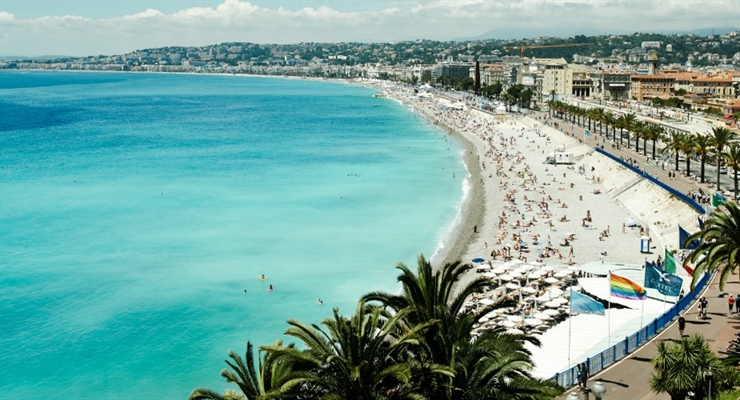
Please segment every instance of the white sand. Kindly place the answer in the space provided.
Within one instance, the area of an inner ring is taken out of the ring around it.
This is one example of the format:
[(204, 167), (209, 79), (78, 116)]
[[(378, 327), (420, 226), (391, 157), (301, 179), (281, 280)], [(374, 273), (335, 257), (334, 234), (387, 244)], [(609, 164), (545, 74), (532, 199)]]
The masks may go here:
[[(473, 109), (458, 110), (442, 107), (450, 102), (441, 98), (419, 98), (402, 86), (387, 86), (382, 89), (391, 96), (423, 112), (433, 121), (461, 138), (467, 149), (466, 160), (471, 176), (472, 192), (457, 234), (441, 252), (436, 261), (461, 259), (468, 262), (479, 256), (495, 265), (504, 261), (500, 255), (494, 259), (491, 253), (512, 245), (511, 256), (562, 268), (569, 262), (578, 265), (603, 259), (607, 262), (642, 265), (646, 259), (653, 260), (662, 255), (664, 246), (674, 250), (678, 243), (677, 224), (695, 231), (696, 212), (687, 205), (623, 167), (584, 145), (580, 141), (529, 117), (499, 116)], [(568, 367), (568, 321), (548, 330), (539, 337), (544, 347), (534, 350), (535, 375), (546, 379)], [(606, 317), (592, 316), (578, 316), (572, 319), (578, 334), (570, 352), (571, 364), (598, 353), (607, 347)], [(641, 309), (612, 310), (612, 342), (637, 331), (642, 318), (646, 324), (662, 312), (663, 302), (650, 300), (641, 319)], [(652, 254), (642, 254), (639, 247), (640, 229), (622, 226), (629, 217), (647, 229), (646, 233), (652, 240)], [(546, 154), (562, 149), (573, 154), (574, 165), (544, 165)], [(513, 233), (518, 233), (528, 245), (528, 251), (514, 251)], [(547, 258), (539, 258), (549, 244), (552, 249), (560, 251)], [(571, 234), (575, 238), (567, 246), (561, 245), (563, 237)], [(517, 219), (520, 225), (532, 219), (530, 227), (515, 227)], [(583, 222), (589, 211), (591, 222)], [(601, 233), (607, 230), (609, 235), (600, 239)], [(533, 234), (540, 238), (536, 246)], [(502, 214), (507, 218), (500, 226)], [(513, 202), (504, 201), (507, 194)]]

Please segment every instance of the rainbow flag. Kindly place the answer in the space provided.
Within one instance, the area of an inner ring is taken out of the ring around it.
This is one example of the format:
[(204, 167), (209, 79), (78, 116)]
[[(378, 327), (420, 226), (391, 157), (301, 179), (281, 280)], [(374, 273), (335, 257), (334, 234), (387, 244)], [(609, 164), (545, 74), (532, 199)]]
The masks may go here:
[(645, 289), (628, 279), (614, 274), (610, 274), (610, 285), (611, 295), (617, 297), (633, 300), (645, 300), (647, 296)]

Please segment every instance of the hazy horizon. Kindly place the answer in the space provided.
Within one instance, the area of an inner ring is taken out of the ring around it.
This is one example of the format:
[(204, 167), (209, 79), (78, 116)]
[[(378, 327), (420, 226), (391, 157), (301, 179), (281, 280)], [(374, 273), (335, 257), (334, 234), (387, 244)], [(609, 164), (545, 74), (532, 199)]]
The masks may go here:
[(269, 44), (308, 42), (383, 42), (420, 39), (443, 40), (490, 37), (502, 39), (543, 36), (572, 36), (576, 34), (622, 34), (636, 32), (681, 31), (735, 25), (733, 14), (721, 11), (735, 4), (728, 0), (699, 1), (629, 0), (515, 0), (511, 1), (457, 0), (414, 1), (386, 0), (372, 2), (295, 0), (248, 1), (234, 0), (151, 0), (129, 1), (108, 0), (61, 2), (26, 0), (0, 4), (0, 47), (2, 55), (30, 57), (48, 55), (74, 56), (123, 54), (139, 49), (169, 46), (197, 46), (228, 42), (251, 42)]

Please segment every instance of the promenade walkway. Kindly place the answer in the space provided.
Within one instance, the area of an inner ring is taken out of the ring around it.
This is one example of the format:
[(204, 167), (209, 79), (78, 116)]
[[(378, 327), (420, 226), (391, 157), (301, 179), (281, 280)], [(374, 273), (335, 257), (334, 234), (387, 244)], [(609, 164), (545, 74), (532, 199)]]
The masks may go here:
[[(651, 360), (656, 353), (656, 344), (660, 341), (675, 341), (680, 339), (677, 324), (674, 322), (650, 342), (610, 367), (592, 376), (591, 382), (599, 380), (606, 386), (607, 392), (604, 396), (604, 400), (619, 399), (631, 400), (656, 399), (671, 399), (667, 394), (656, 394), (650, 391), (649, 378), (653, 368)], [(740, 294), (740, 282), (736, 279), (729, 279), (724, 291), (719, 291), (719, 278), (715, 277), (708, 286), (704, 295), (709, 300), (707, 319), (699, 321), (696, 301), (684, 314), (687, 324), (685, 335), (699, 333), (703, 335), (715, 353), (721, 356), (730, 340), (740, 331), (740, 315), (728, 315), (726, 298), (728, 294)], [(623, 146), (619, 150), (611, 149), (611, 142), (607, 139), (605, 144), (598, 135), (590, 135), (585, 142), (593, 148), (597, 142), (605, 145), (605, 150), (618, 157), (632, 158), (639, 161), (639, 166), (680, 192), (687, 193), (692, 190), (702, 189), (710, 194), (714, 188), (677, 174), (675, 179), (669, 180), (668, 175), (669, 167), (664, 170), (652, 163), (646, 163), (643, 155)], [(583, 138), (584, 129), (556, 118), (552, 119), (559, 123), (565, 134), (574, 134), (576, 138)], [(548, 115), (545, 113), (537, 113), (532, 117), (542, 119)], [(570, 390), (561, 397), (562, 399), (575, 390)], [(651, 147), (647, 147), (649, 155)]]

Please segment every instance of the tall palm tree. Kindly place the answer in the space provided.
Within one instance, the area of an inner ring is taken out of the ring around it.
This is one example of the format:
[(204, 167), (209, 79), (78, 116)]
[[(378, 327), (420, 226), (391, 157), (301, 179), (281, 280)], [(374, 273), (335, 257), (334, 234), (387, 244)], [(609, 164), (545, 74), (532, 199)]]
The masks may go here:
[[(656, 149), (657, 141), (663, 137), (664, 131), (662, 126), (656, 125), (649, 125), (644, 135), (644, 140), (652, 140), (652, 157), (655, 161), (656, 157)], [(646, 143), (644, 146), (644, 153), (646, 156)]]
[(222, 370), (221, 374), (227, 382), (235, 383), (241, 391), (227, 390), (221, 395), (211, 390), (203, 388), (197, 388), (189, 396), (189, 400), (264, 400), (281, 398), (296, 388), (307, 375), (293, 371), (291, 363), (286, 360), (277, 359), (275, 350), (284, 349), (294, 349), (292, 344), (287, 347), (283, 347), (282, 342), (278, 340), (272, 345), (260, 349), (256, 367), (252, 342), (248, 342), (245, 356), (246, 362), (235, 352), (229, 350), (229, 356), (232, 361), (225, 360), (231, 370), (227, 369)]
[(705, 165), (707, 157), (709, 153), (712, 148), (712, 141), (710, 137), (702, 134), (697, 133), (691, 136), (694, 136), (695, 150), (699, 156), (701, 164), (700, 177), (700, 182), (704, 184), (705, 178)]
[(720, 184), (720, 168), (722, 159), (721, 155), (725, 147), (732, 141), (736, 139), (736, 134), (725, 127), (713, 127), (711, 137), (713, 145), (715, 149), (715, 153), (717, 156), (717, 191), (721, 191)]
[(716, 388), (720, 390), (727, 380), (725, 376), (733, 374), (728, 368), (723, 365), (700, 334), (695, 334), (688, 338), (683, 338), (679, 343), (661, 342), (657, 344), (657, 352), (652, 361), (654, 369), (650, 377), (650, 384), (651, 390), (657, 393), (668, 393), (672, 400), (682, 400), (686, 398), (689, 392), (695, 392), (695, 398), (704, 399), (708, 388), (703, 375), (707, 372), (712, 372)]
[(695, 139), (694, 135), (688, 134), (682, 134), (681, 137), (680, 146), (681, 152), (685, 154), (686, 170), (686, 176), (689, 177), (691, 176), (690, 165), (691, 157), (694, 153), (697, 146), (696, 147)]
[(613, 139), (612, 137), (613, 142), (616, 142), (616, 130), (615, 128), (617, 119), (611, 113), (607, 112), (604, 116), (604, 123), (605, 123), (607, 127), (607, 131), (606, 133), (608, 137), (609, 131), (609, 127), (612, 127)]
[(729, 146), (727, 151), (723, 153), (723, 157), (727, 163), (727, 167), (733, 169), (733, 180), (734, 186), (733, 199), (737, 200), (739, 194), (738, 191), (738, 169), (740, 169), (740, 144), (732, 142)]
[(682, 150), (681, 150), (684, 134), (679, 132), (672, 131), (669, 135), (665, 136), (664, 138), (666, 145), (660, 152), (670, 154), (675, 157), (675, 171), (679, 171), (679, 156)]
[(709, 215), (704, 224), (704, 229), (691, 235), (685, 242), (689, 243), (698, 238), (701, 243), (690, 255), (687, 259), (688, 262), (695, 263), (692, 286), (696, 283), (703, 272), (711, 273), (718, 270), (721, 276), (720, 289), (724, 289), (725, 284), (730, 275), (735, 273), (740, 263), (740, 209), (735, 202), (725, 202), (722, 207), (718, 207)]
[(623, 123), (623, 127), (627, 132), (627, 146), (629, 149), (630, 145), (630, 131), (632, 130), (633, 126), (637, 120), (635, 114), (631, 113), (624, 115), (622, 125)]
[(634, 134), (635, 142), (636, 146), (635, 151), (639, 154), (640, 150), (639, 149), (640, 139), (643, 138), (642, 134), (646, 131), (647, 127), (647, 126), (644, 122), (640, 121), (636, 121), (632, 124), (631, 128)]

